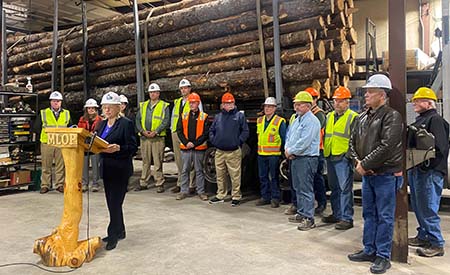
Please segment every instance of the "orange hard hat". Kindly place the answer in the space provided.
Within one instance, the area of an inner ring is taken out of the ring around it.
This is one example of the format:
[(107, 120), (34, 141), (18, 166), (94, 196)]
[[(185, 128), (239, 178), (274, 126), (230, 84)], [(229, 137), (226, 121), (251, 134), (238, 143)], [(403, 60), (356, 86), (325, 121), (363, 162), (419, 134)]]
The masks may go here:
[(309, 87), (304, 90), (304, 91), (308, 92), (312, 97), (319, 97), (319, 93), (316, 89), (312, 87)]
[(222, 103), (234, 103), (235, 101), (234, 96), (230, 93), (229, 92), (225, 93), (222, 97)]
[(197, 93), (193, 92), (194, 93), (190, 93), (188, 97), (188, 101), (191, 102), (199, 102), (201, 101), (200, 97)]
[(353, 96), (351, 96), (351, 92), (348, 88), (341, 86), (339, 86), (334, 92), (333, 97), (331, 98), (336, 99), (349, 99)]

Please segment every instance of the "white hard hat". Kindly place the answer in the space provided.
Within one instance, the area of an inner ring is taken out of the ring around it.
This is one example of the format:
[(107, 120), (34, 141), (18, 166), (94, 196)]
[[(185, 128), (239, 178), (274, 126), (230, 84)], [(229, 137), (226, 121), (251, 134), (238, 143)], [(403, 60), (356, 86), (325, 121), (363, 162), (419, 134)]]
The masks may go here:
[(63, 98), (62, 94), (58, 91), (55, 91), (51, 93), (49, 99), (52, 100), (61, 100), (62, 102)]
[(186, 87), (190, 87), (191, 85), (192, 84), (188, 81), (190, 80), (184, 79), (182, 79), (179, 83), (179, 88)]
[(103, 96), (101, 101), (101, 105), (108, 104), (116, 105), (120, 105), (120, 96), (113, 92), (108, 92)]
[(387, 89), (391, 90), (392, 89), (392, 85), (390, 79), (386, 76), (382, 74), (375, 74), (369, 78), (367, 82), (362, 88), (366, 89), (369, 88), (376, 88)]
[(270, 97), (266, 98), (266, 99), (263, 105), (270, 105), (277, 106), (276, 99), (273, 97)]
[(148, 88), (148, 92), (157, 92), (161, 91), (160, 87), (159, 85), (155, 83), (151, 83)]
[(84, 108), (90, 107), (94, 107), (98, 108), (99, 107), (96, 100), (92, 98), (88, 99), (85, 103)]
[(123, 103), (127, 103), (128, 105), (129, 102), (126, 96), (122, 94), (118, 97), (120, 97), (120, 102)]

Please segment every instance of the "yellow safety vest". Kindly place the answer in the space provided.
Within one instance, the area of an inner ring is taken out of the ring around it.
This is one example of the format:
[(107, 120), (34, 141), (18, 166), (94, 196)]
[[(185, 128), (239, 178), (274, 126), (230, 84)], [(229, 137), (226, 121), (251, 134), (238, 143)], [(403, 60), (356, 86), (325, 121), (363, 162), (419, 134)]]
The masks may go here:
[(259, 117), (257, 120), (257, 125), (258, 145), (257, 154), (265, 156), (276, 156), (281, 155), (280, 146), (281, 148), (282, 141), (281, 137), (279, 133), (280, 126), (282, 122), (285, 122), (285, 119), (279, 116), (275, 115), (264, 130), (265, 120), (266, 120), (265, 116)]
[(292, 114), (289, 120), (289, 125), (292, 125), (294, 121), (296, 118), (296, 113)]
[[(169, 104), (161, 100), (160, 99), (153, 109), (151, 121), (152, 122), (151, 127), (151, 131), (155, 131), (162, 123), (165, 117), (165, 111)], [(147, 113), (147, 109), (150, 102), (150, 100), (148, 100), (144, 102), (140, 102), (141, 121), (142, 130), (147, 131), (145, 124)], [(165, 129), (158, 135), (160, 136), (164, 136), (166, 135), (166, 131)]]
[(40, 137), (40, 142), (46, 144), (48, 140), (48, 136), (45, 130), (47, 128), (66, 128), (68, 125), (70, 121), (70, 112), (67, 110), (62, 109), (58, 118), (58, 120), (56, 120), (55, 116), (52, 111), (50, 107), (40, 111), (41, 118), (42, 122), (42, 129)]
[(327, 121), (325, 129), (324, 150), (324, 156), (328, 157), (331, 155), (338, 156), (344, 154), (348, 151), (351, 131), (351, 124), (358, 114), (352, 110), (348, 109), (334, 124), (335, 118), (335, 110), (327, 115)]
[[(180, 115), (180, 109), (183, 98), (184, 97), (179, 97), (181, 98), (175, 99), (174, 104), (174, 111), (173, 113), (171, 125), (172, 125), (172, 133), (176, 132), (176, 128), (178, 124), (178, 120)], [(188, 101), (186, 99), (186, 102), (183, 108), (182, 113), (185, 113), (190, 111), (190, 106)]]

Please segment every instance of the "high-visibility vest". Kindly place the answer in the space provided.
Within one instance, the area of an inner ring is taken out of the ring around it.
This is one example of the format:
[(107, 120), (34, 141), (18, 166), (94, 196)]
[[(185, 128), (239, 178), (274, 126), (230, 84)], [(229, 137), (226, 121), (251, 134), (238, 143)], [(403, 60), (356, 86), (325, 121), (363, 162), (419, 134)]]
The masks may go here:
[(40, 111), (41, 118), (42, 122), (42, 129), (40, 137), (40, 142), (46, 144), (48, 140), (48, 136), (45, 130), (47, 128), (66, 128), (68, 125), (70, 121), (70, 112), (67, 110), (62, 109), (58, 118), (58, 120), (56, 120), (55, 116), (51, 108), (47, 108), (45, 109)]
[[(325, 131), (324, 133), (324, 128), (321, 128), (320, 135), (320, 150), (323, 150), (324, 148), (323, 139), (324, 141), (324, 137)], [(321, 108), (316, 105), (314, 106), (313, 106), (311, 110), (314, 115), (315, 115), (319, 112), (324, 112)]]
[(281, 155), (281, 148), (282, 140), (279, 131), (281, 123), (286, 121), (285, 119), (275, 114), (265, 130), (264, 128), (266, 119), (265, 116), (259, 117), (257, 120), (257, 127), (258, 143), (257, 154), (265, 156), (276, 156)]
[[(161, 100), (160, 99), (153, 109), (151, 121), (152, 122), (150, 131), (155, 131), (162, 123), (165, 117), (165, 111), (169, 104)], [(144, 131), (148, 131), (148, 128), (147, 130), (145, 124), (147, 113), (147, 109), (150, 102), (150, 100), (146, 100), (148, 101), (142, 102), (140, 104), (141, 120), (141, 124), (142, 128)], [(166, 131), (165, 129), (158, 135), (160, 136), (164, 136), (166, 135)]]
[[(197, 120), (196, 131), (196, 139), (197, 139), (203, 134), (204, 130), (205, 123), (207, 119), (208, 115), (206, 113), (200, 112)], [(187, 140), (188, 139), (189, 119), (189, 115), (190, 111), (182, 114), (182, 119), (183, 133)], [(207, 142), (205, 141), (204, 143), (194, 148), (196, 150), (206, 150), (207, 148)], [(180, 149), (188, 149), (184, 144), (180, 142)]]
[[(174, 104), (174, 113), (173, 111), (171, 126), (172, 124), (172, 133), (176, 132), (178, 121), (180, 114), (180, 108), (182, 103), (183, 97), (179, 97), (181, 98), (175, 99)], [(185, 104), (182, 111), (182, 115), (183, 114), (187, 112), (188, 114), (190, 110), (190, 106), (188, 101), (186, 100)]]
[(328, 114), (327, 119), (325, 130), (324, 152), (324, 156), (327, 157), (331, 155), (338, 156), (344, 154), (348, 151), (351, 132), (350, 128), (353, 121), (359, 114), (349, 109), (335, 122), (335, 111)]

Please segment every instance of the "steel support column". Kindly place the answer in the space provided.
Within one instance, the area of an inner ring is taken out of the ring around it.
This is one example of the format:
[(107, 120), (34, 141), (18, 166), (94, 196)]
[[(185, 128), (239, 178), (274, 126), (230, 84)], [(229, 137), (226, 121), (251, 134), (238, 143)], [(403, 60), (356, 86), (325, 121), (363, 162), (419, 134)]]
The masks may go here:
[(8, 81), (7, 74), (8, 67), (7, 52), (7, 45), (6, 18), (6, 14), (4, 10), (3, 9), (3, 5), (2, 3), (0, 11), (1, 15), (1, 31), (2, 43), (1, 47), (2, 47), (1, 51), (2, 51), (1, 57), (2, 65), (2, 69), (1, 73), (2, 73), (1, 81), (1, 85), (5, 85)]
[[(389, 52), (390, 66), (389, 71), (393, 89), (390, 96), (390, 106), (398, 111), (403, 116), (403, 125), (406, 126), (406, 21), (406, 13), (405, 0), (389, 0)], [(403, 166), (404, 183), (402, 188), (397, 194), (395, 220), (392, 253), (392, 260), (406, 263), (408, 256), (408, 204), (407, 181), (405, 166), (406, 164), (406, 127), (404, 127), (403, 136), (404, 143), (403, 154), (404, 161)]]
[(442, 72), (443, 86), (442, 90), (443, 110), (443, 117), (448, 121), (450, 121), (450, 58), (449, 27), (449, 0), (442, 0), (442, 17), (443, 37), (442, 41), (443, 45), (442, 52)]
[(138, 5), (137, 0), (133, 0), (134, 25), (135, 37), (135, 45), (136, 67), (136, 81), (137, 79), (136, 87), (137, 101), (137, 105), (139, 108), (139, 103), (143, 101), (144, 101), (144, 96), (143, 73), (142, 59), (141, 42), (140, 29), (139, 22)]
[(279, 37), (280, 39), (279, 22), (279, 0), (273, 0), (273, 32), (274, 46), (275, 80), (275, 92), (277, 105), (279, 109), (283, 111), (283, 105), (282, 107), (283, 97), (283, 89), (282, 76), (281, 57), (280, 59), (281, 53), (280, 44)]
[(54, 0), (54, 14), (53, 25), (53, 29), (52, 60), (52, 65), (51, 84), (51, 91), (53, 91), (58, 88), (57, 87), (57, 61), (58, 37), (58, 0)]
[(86, 101), (89, 97), (90, 96), (89, 91), (89, 79), (88, 48), (87, 44), (88, 42), (87, 19), (86, 8), (86, 4), (85, 0), (82, 0), (81, 4), (82, 16), (82, 22), (83, 44), (83, 83), (84, 101)]

